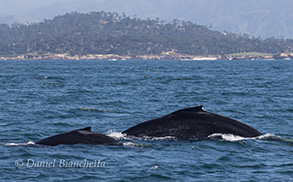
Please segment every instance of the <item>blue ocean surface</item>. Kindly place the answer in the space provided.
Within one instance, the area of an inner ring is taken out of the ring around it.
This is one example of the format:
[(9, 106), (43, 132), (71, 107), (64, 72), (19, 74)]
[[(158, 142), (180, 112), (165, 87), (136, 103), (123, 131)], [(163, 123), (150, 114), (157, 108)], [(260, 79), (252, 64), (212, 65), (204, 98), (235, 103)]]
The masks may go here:
[[(167, 181), (293, 181), (293, 62), (285, 60), (269, 61), (265, 60), (245, 61), (198, 61), (126, 60), (122, 61), (78, 60), (45, 60), (41, 61), (0, 61), (0, 181)], [(121, 135), (122, 131), (141, 122), (165, 115), (176, 110), (203, 104), (205, 110), (235, 119), (255, 128), (265, 134), (256, 138), (243, 138), (238, 136), (228, 135), (201, 141), (187, 141), (174, 138), (157, 138), (135, 139)], [(46, 137), (85, 127), (91, 126), (93, 131), (105, 134), (117, 139), (124, 145), (112, 146), (100, 146), (80, 144), (74, 145), (60, 145), (53, 147), (37, 146), (35, 142)]]

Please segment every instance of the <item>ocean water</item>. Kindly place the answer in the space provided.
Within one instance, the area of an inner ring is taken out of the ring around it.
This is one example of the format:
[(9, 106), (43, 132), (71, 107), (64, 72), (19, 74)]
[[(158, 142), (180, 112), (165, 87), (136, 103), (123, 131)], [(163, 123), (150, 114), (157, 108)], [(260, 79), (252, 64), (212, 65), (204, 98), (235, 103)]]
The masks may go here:
[[(134, 60), (116, 61), (80, 60), (76, 61), (60, 60), (46, 60), (42, 61), (0, 61), (0, 181), (167, 181), (293, 181), (293, 62), (284, 60), (270, 61), (263, 60), (251, 61), (166, 61), (151, 60), (145, 61)], [(185, 141), (170, 137), (160, 138), (132, 139), (121, 134), (122, 131), (138, 123), (164, 115), (176, 110), (203, 104), (205, 110), (235, 119), (251, 126), (265, 134), (256, 138), (246, 138), (230, 135), (224, 135), (201, 141)], [(106, 134), (120, 140), (123, 145), (116, 146), (70, 145), (61, 145), (53, 147), (36, 146), (34, 142), (49, 136), (85, 127), (91, 126), (93, 131)]]

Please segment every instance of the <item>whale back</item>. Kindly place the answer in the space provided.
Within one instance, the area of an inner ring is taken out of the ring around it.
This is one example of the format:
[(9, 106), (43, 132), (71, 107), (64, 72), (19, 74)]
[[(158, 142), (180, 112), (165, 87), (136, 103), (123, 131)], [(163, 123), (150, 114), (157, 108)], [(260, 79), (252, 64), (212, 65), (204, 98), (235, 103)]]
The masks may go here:
[(114, 144), (118, 143), (118, 141), (112, 138), (102, 134), (93, 132), (91, 131), (91, 127), (86, 127), (86, 128), (74, 130), (69, 132), (56, 135), (43, 139), (35, 143), (38, 144), (51, 146), (55, 146), (61, 144), (70, 145), (79, 144), (83, 144), (102, 145), (107, 145)]
[(195, 140), (206, 139), (210, 135), (216, 133), (228, 134), (232, 134), (241, 136), (246, 137), (253, 137), (261, 135), (261, 133), (253, 128), (247, 125), (227, 117), (221, 116), (220, 115), (205, 111), (201, 108), (204, 106), (198, 106), (196, 107), (188, 108), (179, 110), (158, 118), (153, 119), (143, 122), (128, 129), (122, 132), (123, 133), (129, 135), (140, 137), (147, 136), (157, 137), (172, 136), (177, 137), (183, 139)]

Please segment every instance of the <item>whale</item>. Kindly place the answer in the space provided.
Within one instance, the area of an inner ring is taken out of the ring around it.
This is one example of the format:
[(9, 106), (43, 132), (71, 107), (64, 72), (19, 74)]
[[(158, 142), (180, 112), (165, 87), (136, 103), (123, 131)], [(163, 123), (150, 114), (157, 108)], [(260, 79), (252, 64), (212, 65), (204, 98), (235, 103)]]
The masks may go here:
[(230, 118), (223, 116), (210, 112), (203, 110), (203, 106), (201, 104), (200, 106), (192, 107), (178, 110), (171, 113), (158, 118), (152, 119), (138, 124), (122, 132), (128, 136), (141, 137), (163, 137), (170, 136), (175, 137), (179, 139), (194, 140), (201, 140), (208, 139), (213, 134), (231, 134), (244, 137), (256, 137), (262, 135), (262, 133), (255, 129), (245, 124)]
[(119, 144), (119, 142), (113, 138), (110, 137), (103, 134), (98, 133), (94, 132), (91, 131), (91, 127), (87, 127), (85, 128), (79, 129), (64, 133), (45, 138), (36, 142), (36, 144), (48, 146), (56, 146), (62, 144), (67, 145), (82, 144), (101, 145), (112, 145)]

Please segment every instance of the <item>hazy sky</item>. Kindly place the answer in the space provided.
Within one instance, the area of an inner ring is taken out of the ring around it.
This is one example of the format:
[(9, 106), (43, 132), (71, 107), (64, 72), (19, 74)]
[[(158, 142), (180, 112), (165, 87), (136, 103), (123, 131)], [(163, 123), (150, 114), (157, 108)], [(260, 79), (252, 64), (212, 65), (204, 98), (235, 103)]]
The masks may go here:
[[(159, 11), (165, 10), (177, 12), (181, 11), (184, 15), (184, 10), (189, 11), (193, 8), (195, 12), (201, 9), (210, 11), (202, 12), (209, 15), (212, 7), (212, 11), (226, 11), (227, 13), (240, 10), (255, 11), (259, 10), (259, 9), (276, 11), (282, 9), (292, 9), (293, 5), (293, 0), (0, 0), (0, 15), (20, 15), (28, 13), (46, 8), (62, 9), (63, 13), (67, 11), (81, 11), (106, 10), (126, 11), (126, 13), (149, 14), (165, 14)], [(50, 12), (54, 17), (56, 13), (54, 10)], [(46, 16), (49, 16), (47, 12)], [(134, 14), (130, 14), (131, 17)]]
[(11, 15), (17, 14), (21, 14), (31, 10), (34, 9), (49, 5), (50, 4), (57, 0), (0, 0), (0, 13), (3, 14), (13, 14)]

